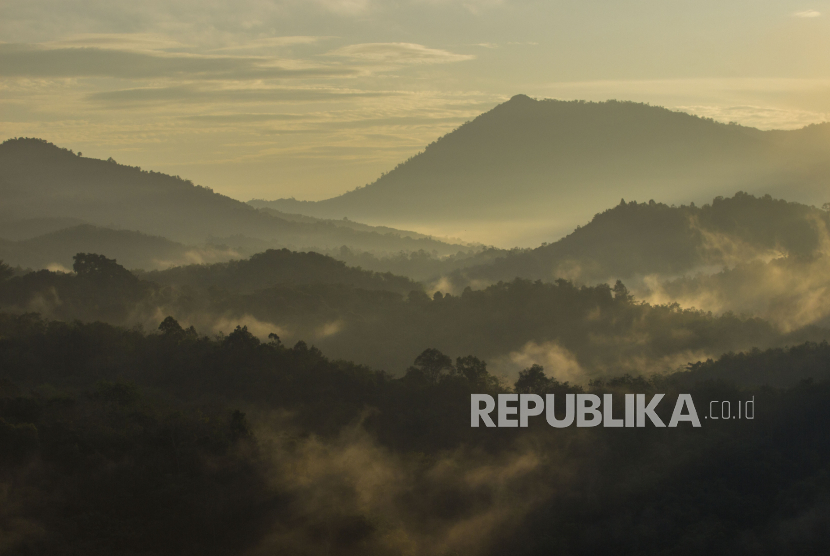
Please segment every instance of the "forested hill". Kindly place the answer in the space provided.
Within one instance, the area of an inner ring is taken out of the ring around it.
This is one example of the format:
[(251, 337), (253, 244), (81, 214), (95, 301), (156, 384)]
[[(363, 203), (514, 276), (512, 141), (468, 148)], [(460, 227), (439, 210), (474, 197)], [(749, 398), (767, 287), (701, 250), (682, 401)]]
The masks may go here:
[(344, 268), (340, 263), (315, 254), (296, 254), (272, 251), (246, 261), (134, 275), (110, 259), (94, 254), (78, 254), (73, 274), (44, 271), (9, 277), (0, 264), (0, 311), (20, 314), (34, 312), (66, 322), (106, 322), (131, 328), (137, 325), (157, 327), (160, 314), (172, 316), (184, 326), (211, 333), (228, 333), (243, 323), (261, 339), (273, 332), (289, 345), (301, 340), (313, 344), (333, 356), (400, 373), (418, 353), (431, 346), (453, 356), (473, 353), (491, 362), (494, 368), (507, 375), (518, 371), (517, 366), (534, 361), (555, 366), (559, 378), (580, 380), (624, 372), (658, 372), (732, 351), (783, 346), (806, 341), (821, 341), (830, 337), (827, 329), (809, 324), (782, 332), (769, 322), (758, 319), (680, 309), (677, 305), (656, 306), (634, 301), (623, 284), (578, 287), (562, 279), (553, 284), (518, 279), (479, 290), (466, 289), (459, 295), (429, 295), (407, 280)]
[(149, 269), (161, 266), (167, 266), (186, 257), (188, 249), (185, 245), (156, 236), (152, 236), (133, 231), (117, 230), (82, 224), (21, 241), (10, 241), (0, 242), (0, 259), (11, 265), (38, 269), (58, 265), (68, 269), (72, 267), (74, 255), (80, 252), (102, 253), (117, 259), (126, 268), (140, 268)]
[(275, 246), (299, 248), (338, 248), (344, 244), (365, 250), (408, 251), (446, 249), (441, 242), (427, 238), (415, 239), (387, 232), (379, 233), (338, 226), (330, 222), (293, 222), (259, 211), (244, 203), (216, 193), (182, 178), (119, 164), (111, 159), (107, 161), (83, 157), (39, 139), (9, 139), (0, 146), (0, 221), (10, 237), (15, 237), (15, 223), (25, 226), (33, 219), (52, 221), (68, 220), (75, 224), (82, 222), (98, 226), (138, 231), (189, 244), (205, 242), (208, 237), (246, 236), (272, 242)]
[[(679, 383), (675, 377), (618, 376), (576, 385), (561, 382), (537, 365), (523, 371), (515, 382), (501, 384), (474, 353), (453, 359), (434, 349), (423, 350), (401, 379), (342, 360), (333, 361), (303, 341), (290, 348), (273, 338), (265, 344), (241, 326), (226, 336), (208, 337), (165, 317), (155, 335), (99, 323), (66, 323), (0, 313), (0, 467), (3, 471), (2, 544), (4, 554), (154, 555), (327, 554), (334, 556), (409, 554), (495, 556), (630, 554), (823, 554), (827, 552), (826, 514), (830, 498), (830, 449), (825, 428), (830, 400), (828, 345), (806, 344), (791, 350), (740, 355), (693, 367), (691, 374), (710, 369), (749, 378), (759, 365), (769, 377), (786, 377), (794, 367), (800, 377), (815, 377), (786, 388), (743, 388), (731, 380)], [(703, 426), (682, 422), (676, 427), (549, 427), (542, 415), (530, 417), (527, 428), (470, 427), (470, 394), (554, 394), (587, 393), (601, 397), (640, 393), (660, 404), (652, 415), (666, 424), (678, 393), (691, 395)], [(708, 418), (714, 404), (722, 418), (724, 402), (743, 419)]]
[(281, 284), (340, 284), (370, 290), (388, 290), (403, 294), (422, 289), (421, 285), (407, 278), (387, 273), (378, 273), (351, 267), (330, 257), (312, 252), (293, 252), (283, 248), (282, 250), (269, 250), (246, 259), (206, 265), (191, 265), (140, 274), (145, 279), (161, 284), (205, 288), (218, 287), (235, 292), (251, 292)]
[(830, 123), (792, 131), (766, 131), (722, 123), (658, 107), (630, 102), (537, 101), (520, 94), (427, 146), (423, 151), (367, 186), (332, 199), (314, 203), (283, 200), (272, 208), (324, 217), (352, 217), (374, 223), (393, 218), (415, 220), (543, 218), (577, 223), (594, 212), (596, 206), (621, 198), (660, 199), (669, 202), (703, 198), (739, 189), (776, 195), (788, 190), (790, 199), (820, 202), (811, 196), (822, 196), (830, 164)]
[(703, 206), (685, 205), (677, 207), (655, 202), (642, 203), (621, 201), (617, 206), (596, 215), (591, 221), (555, 243), (544, 245), (532, 250), (515, 250), (489, 264), (463, 269), (454, 275), (460, 285), (473, 280), (495, 281), (512, 279), (516, 277), (549, 280), (563, 277), (580, 281), (602, 281), (639, 275), (684, 273), (701, 266), (730, 266), (737, 263), (780, 256), (810, 257), (827, 248), (826, 242), (830, 235), (830, 212), (806, 205), (774, 199), (768, 196), (759, 198), (740, 192), (729, 198), (718, 197)]

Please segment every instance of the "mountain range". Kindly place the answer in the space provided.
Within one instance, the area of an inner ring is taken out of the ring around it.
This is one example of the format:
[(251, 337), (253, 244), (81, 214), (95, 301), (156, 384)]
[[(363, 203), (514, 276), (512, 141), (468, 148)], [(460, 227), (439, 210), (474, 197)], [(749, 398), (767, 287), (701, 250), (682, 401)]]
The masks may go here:
[(612, 206), (622, 197), (641, 200), (657, 199), (667, 203), (703, 202), (715, 196), (740, 191), (820, 205), (827, 200), (825, 185), (830, 177), (830, 124), (819, 124), (792, 131), (767, 131), (716, 121), (645, 104), (614, 101), (600, 102), (537, 100), (518, 95), (442, 137), (371, 184), (327, 200), (312, 202), (284, 199), (256, 205), (325, 218), (350, 218), (376, 225), (400, 225), (468, 238), (474, 232), (478, 241), (503, 247), (528, 246), (561, 237), (594, 214), (597, 206)]
[(255, 208), (178, 177), (119, 164), (115, 161), (86, 158), (40, 139), (18, 138), (0, 143), (0, 239), (0, 257), (12, 264), (42, 268), (54, 263), (67, 267), (76, 251), (95, 251), (118, 259), (129, 267), (149, 270), (204, 260), (212, 262), (275, 248), (330, 250), (346, 247), (380, 254), (419, 251), (446, 255), (471, 248), (459, 243), (447, 242), (422, 234), (385, 227), (377, 228), (344, 220), (325, 220)]
[(453, 277), (457, 287), (473, 283), (493, 283), (519, 277), (548, 281), (564, 278), (584, 283), (594, 283), (654, 275), (663, 277), (678, 276), (707, 268), (716, 270), (754, 261), (767, 261), (780, 257), (810, 258), (827, 251), (830, 234), (830, 212), (807, 205), (739, 192), (731, 197), (718, 196), (702, 206), (690, 205), (672, 206), (652, 201), (645, 203), (621, 200), (616, 206), (604, 211), (560, 240), (533, 249), (504, 251), (493, 260), (478, 264), (472, 259), (466, 268), (454, 270)]
[[(826, 212), (803, 204), (805, 199), (821, 205), (830, 165), (830, 123), (789, 131), (763, 131), (631, 102), (536, 101), (520, 94), (445, 136), (367, 187), (318, 203), (285, 200), (242, 203), (182, 178), (81, 156), (40, 139), (11, 139), (0, 145), (0, 257), (10, 264), (37, 268), (69, 266), (76, 252), (97, 252), (116, 259), (129, 268), (153, 270), (191, 263), (228, 261), (271, 249), (314, 250), (374, 271), (397, 273), (451, 290), (521, 277), (548, 280), (564, 277), (585, 283), (653, 274), (681, 275), (703, 265), (728, 266), (754, 258), (810, 250), (827, 227)], [(476, 224), (503, 242), (522, 236), (532, 247), (507, 251), (436, 238), (423, 231), (475, 231)], [(751, 194), (762, 190), (780, 191), (786, 184), (789, 203)], [(708, 202), (702, 206), (671, 201), (685, 196)], [(745, 187), (734, 197), (719, 196), (740, 185)], [(642, 201), (652, 194), (661, 202)], [(408, 224), (421, 231), (401, 231)], [(599, 207), (616, 207), (596, 214)]]

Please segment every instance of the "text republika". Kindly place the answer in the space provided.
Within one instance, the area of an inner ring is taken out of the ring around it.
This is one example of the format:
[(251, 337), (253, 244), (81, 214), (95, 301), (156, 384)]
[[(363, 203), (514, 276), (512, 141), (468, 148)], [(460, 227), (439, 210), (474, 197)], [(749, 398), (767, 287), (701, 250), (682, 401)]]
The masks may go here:
[[(544, 414), (548, 425), (557, 428), (564, 428), (574, 424), (578, 427), (645, 427), (650, 422), (653, 427), (676, 427), (681, 422), (690, 422), (694, 428), (701, 425), (691, 394), (679, 394), (667, 426), (655, 410), (665, 394), (656, 394), (646, 403), (646, 394), (625, 394), (623, 417), (613, 416), (613, 394), (605, 394), (601, 397), (594, 394), (564, 394), (565, 407), (564, 416), (555, 414), (555, 403), (563, 398), (550, 393), (543, 397), (536, 394), (497, 394), (497, 400), (489, 394), (471, 394), (471, 427), (479, 427), (482, 421), (486, 427), (527, 427), (530, 418)], [(754, 395), (752, 400), (738, 405), (738, 413), (725, 418), (754, 419)], [(495, 421), (491, 414), (495, 411)]]

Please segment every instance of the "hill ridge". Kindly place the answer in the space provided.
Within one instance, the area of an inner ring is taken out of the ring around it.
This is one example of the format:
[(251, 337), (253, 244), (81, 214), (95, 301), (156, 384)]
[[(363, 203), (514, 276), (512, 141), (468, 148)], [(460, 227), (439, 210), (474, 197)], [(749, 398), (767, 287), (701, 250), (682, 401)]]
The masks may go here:
[(391, 252), (458, 249), (433, 238), (411, 238), (367, 230), (346, 229), (329, 223), (292, 221), (263, 211), (180, 177), (120, 164), (111, 158), (106, 160), (83, 157), (42, 139), (16, 138), (0, 143), (0, 196), (4, 200), (0, 213), (3, 229), (14, 228), (14, 223), (35, 219), (53, 222), (69, 219), (107, 228), (133, 230), (187, 244), (200, 244), (211, 238), (250, 238), (263, 241), (270, 247), (286, 247), (296, 249), (335, 249), (345, 245), (359, 249)]
[(520, 242), (496, 242), (455, 233), (471, 222), (538, 221), (539, 233), (521, 243), (529, 245), (558, 237), (590, 217), (597, 205), (608, 205), (621, 197), (656, 198), (675, 203), (705, 200), (729, 190), (783, 196), (806, 203), (817, 203), (826, 177), (830, 177), (830, 124), (818, 124), (800, 130), (765, 131), (633, 101), (589, 101), (535, 100), (519, 94), (427, 145), (424, 149), (365, 186), (322, 201), (313, 202), (282, 199), (271, 203), (274, 209), (325, 218), (348, 217), (379, 226), (400, 220), (420, 232), (440, 224), (439, 233), (506, 247)]

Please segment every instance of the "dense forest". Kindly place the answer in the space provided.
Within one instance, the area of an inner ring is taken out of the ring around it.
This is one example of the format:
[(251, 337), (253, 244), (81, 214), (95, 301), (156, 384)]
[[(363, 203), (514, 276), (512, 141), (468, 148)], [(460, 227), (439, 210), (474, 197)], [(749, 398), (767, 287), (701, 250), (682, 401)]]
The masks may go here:
[[(303, 342), (286, 347), (275, 334), (263, 343), (242, 326), (224, 337), (209, 338), (166, 317), (153, 334), (96, 323), (46, 321), (35, 315), (0, 315), (0, 430), (3, 503), (0, 513), (1, 551), (10, 554), (539, 554), (553, 551), (563, 554), (637, 553), (642, 554), (773, 554), (814, 551), (826, 545), (826, 510), (830, 497), (827, 464), (830, 448), (823, 424), (828, 420), (830, 349), (826, 343), (724, 357), (666, 376), (617, 376), (578, 385), (561, 382), (537, 366), (525, 369), (513, 385), (498, 381), (473, 354), (452, 359), (435, 349), (424, 350), (400, 378), (351, 363), (331, 360)], [(754, 420), (703, 422), (702, 428), (552, 428), (538, 419), (525, 429), (469, 428), (470, 393), (665, 393), (667, 398), (690, 392), (703, 418), (711, 400), (754, 401)], [(775, 381), (797, 367), (800, 380)]]
[(270, 251), (244, 261), (191, 266), (137, 276), (102, 255), (77, 254), (73, 274), (45, 270), (13, 277), (0, 284), (0, 309), (18, 312), (36, 311), (58, 320), (104, 321), (114, 325), (154, 327), (160, 316), (171, 315), (183, 324), (214, 333), (228, 333), (238, 324), (244, 324), (261, 339), (273, 331), (288, 341), (310, 341), (334, 357), (351, 360), (399, 374), (419, 351), (433, 347), (458, 357), (470, 352), (491, 360), (499, 373), (513, 375), (530, 359), (555, 363), (572, 379), (583, 379), (617, 373), (662, 371), (732, 351), (781, 346), (802, 341), (820, 341), (830, 336), (829, 330), (810, 324), (784, 331), (764, 319), (727, 313), (720, 315), (680, 307), (676, 304), (652, 305), (636, 301), (622, 282), (581, 287), (562, 279), (549, 283), (519, 279), (478, 290), (467, 288), (459, 296), (437, 292), (430, 298), (419, 285), (404, 278), (353, 269), (319, 254)]
[[(739, 191), (731, 197), (715, 197), (710, 204), (672, 206), (657, 202), (622, 201), (616, 206), (595, 215), (593, 219), (561, 239), (530, 249), (475, 249), (441, 257), (423, 250), (383, 256), (346, 247), (323, 251), (328, 255), (352, 265), (376, 271), (408, 276), (442, 292), (459, 293), (468, 285), (476, 289), (518, 277), (548, 282), (563, 278), (582, 284), (612, 283), (620, 278), (642, 297), (663, 303), (676, 301), (682, 304), (715, 311), (729, 310), (770, 317), (772, 312), (755, 313), (749, 303), (728, 305), (738, 286), (754, 272), (749, 270), (732, 275), (733, 287), (729, 294), (717, 295), (723, 303), (707, 305), (700, 303), (714, 285), (713, 280), (696, 292), (693, 282), (697, 276), (713, 278), (724, 269), (759, 269), (770, 263), (755, 281), (770, 287), (785, 274), (772, 270), (784, 264), (794, 271), (790, 283), (781, 282), (779, 288), (800, 296), (807, 288), (797, 287), (796, 282), (807, 282), (813, 292), (824, 274), (819, 267), (830, 250), (830, 214), (826, 210), (765, 196), (757, 197)], [(746, 290), (756, 292), (746, 297), (765, 298), (756, 285)], [(800, 264), (803, 269), (815, 267), (817, 271), (806, 273), (795, 270)]]
[(621, 201), (617, 206), (596, 215), (591, 221), (560, 240), (534, 249), (509, 251), (485, 264), (470, 265), (453, 273), (452, 280), (462, 286), (474, 281), (493, 282), (517, 277), (548, 280), (564, 276), (586, 283), (648, 275), (676, 276), (707, 267), (731, 267), (737, 264), (788, 256), (799, 258), (815, 257), (828, 251), (830, 232), (830, 215), (827, 211), (766, 196), (760, 198), (738, 191), (732, 198), (717, 197), (703, 206), (685, 205), (677, 207), (651, 201), (643, 203)]

